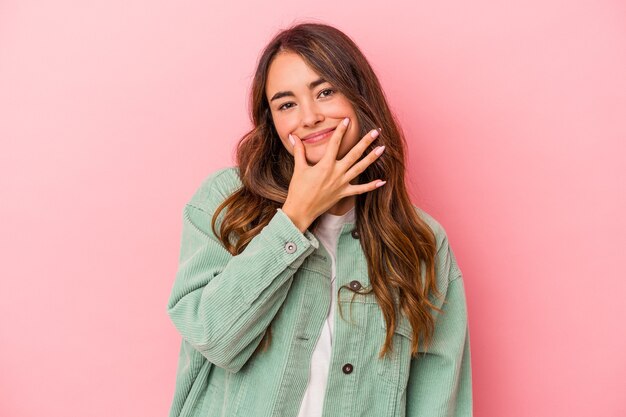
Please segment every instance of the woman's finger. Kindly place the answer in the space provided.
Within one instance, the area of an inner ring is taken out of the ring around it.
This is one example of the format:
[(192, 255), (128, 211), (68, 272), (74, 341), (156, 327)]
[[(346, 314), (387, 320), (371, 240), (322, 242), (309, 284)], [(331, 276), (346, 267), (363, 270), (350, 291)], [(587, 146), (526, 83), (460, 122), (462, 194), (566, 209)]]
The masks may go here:
[(366, 184), (348, 185), (347, 190), (347, 195), (362, 194), (366, 192), (372, 191), (384, 185), (387, 182), (379, 179)]
[(307, 166), (305, 154), (305, 150), (301, 140), (298, 136), (294, 134), (289, 134), (290, 140), (293, 140), (293, 152), (294, 156), (295, 168), (303, 167)]
[(333, 133), (329, 141), (325, 154), (321, 159), (324, 160), (328, 163), (335, 163), (340, 145), (343, 137), (348, 127), (350, 121), (347, 116), (343, 121), (338, 124)]
[(346, 181), (350, 181), (356, 177), (360, 174), (369, 166), (382, 155), (385, 149), (385, 145), (377, 147), (373, 150), (365, 157), (355, 164), (346, 172), (345, 177)]
[(370, 145), (379, 135), (381, 129), (374, 129), (369, 132), (356, 144), (350, 150), (338, 163), (340, 163), (344, 171), (346, 171), (351, 167), (358, 161), (361, 156)]

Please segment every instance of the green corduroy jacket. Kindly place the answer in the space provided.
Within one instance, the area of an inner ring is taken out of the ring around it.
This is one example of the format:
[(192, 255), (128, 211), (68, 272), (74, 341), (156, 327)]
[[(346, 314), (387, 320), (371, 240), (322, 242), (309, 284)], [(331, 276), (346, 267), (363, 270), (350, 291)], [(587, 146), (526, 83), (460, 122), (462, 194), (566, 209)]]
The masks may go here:
[[(330, 306), (331, 259), (324, 247), (308, 229), (303, 234), (280, 208), (262, 231), (252, 239), (242, 253), (232, 257), (211, 231), (211, 220), (217, 206), (241, 185), (237, 166), (217, 170), (207, 177), (184, 208), (182, 238), (178, 268), (167, 307), (169, 317), (182, 337), (174, 394), (169, 417), (221, 416), (264, 417), (296, 417), (307, 385), (310, 359)], [(361, 296), (350, 289), (350, 282), (358, 281), (364, 291), (370, 286), (365, 258), (352, 222), (344, 224), (339, 236), (336, 251), (336, 280), (339, 291), (332, 344), (332, 355), (323, 408), (323, 417), (355, 416), (368, 417), (405, 417), (472, 416), (472, 385), (468, 321), (463, 278), (442, 226), (423, 210), (414, 207), (435, 233), (437, 240), (436, 270), (438, 287), (443, 296), (434, 302), (444, 313), (434, 312), (436, 317), (434, 338), (427, 352), (421, 350), (416, 357), (410, 357), (412, 327), (404, 315), (400, 315), (394, 336), (392, 355), (377, 359), (386, 336), (386, 325), (373, 293)], [(272, 326), (272, 338), (268, 350), (253, 354), (270, 322)], [(223, 215), (218, 216), (218, 229)]]

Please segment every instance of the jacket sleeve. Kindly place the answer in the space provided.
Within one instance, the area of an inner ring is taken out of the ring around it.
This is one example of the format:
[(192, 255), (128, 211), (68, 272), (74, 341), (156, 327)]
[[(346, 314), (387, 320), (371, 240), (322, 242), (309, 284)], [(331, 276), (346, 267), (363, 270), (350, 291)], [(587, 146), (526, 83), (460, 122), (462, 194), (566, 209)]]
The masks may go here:
[(472, 381), (470, 357), (470, 343), (467, 310), (463, 279), (453, 253), (444, 234), (442, 246), (438, 253), (437, 267), (438, 281), (445, 291), (445, 301), (437, 306), (444, 310), (436, 315), (435, 328), (433, 339), (427, 352), (420, 351), (412, 360), (407, 388), (407, 417), (468, 417), (473, 415), (472, 398)]
[[(286, 298), (294, 274), (305, 258), (319, 246), (318, 240), (307, 230), (303, 234), (280, 208), (271, 220), (248, 244), (240, 254), (232, 256), (212, 232), (210, 224), (214, 212), (207, 212), (207, 207), (213, 207), (218, 205), (195, 204), (193, 200), (184, 207), (182, 235), (179, 264), (167, 308), (168, 314), (174, 325), (185, 340), (212, 363), (232, 372), (238, 372), (251, 356), (261, 340), (264, 332)], [(214, 199), (218, 191), (211, 187), (207, 194)]]

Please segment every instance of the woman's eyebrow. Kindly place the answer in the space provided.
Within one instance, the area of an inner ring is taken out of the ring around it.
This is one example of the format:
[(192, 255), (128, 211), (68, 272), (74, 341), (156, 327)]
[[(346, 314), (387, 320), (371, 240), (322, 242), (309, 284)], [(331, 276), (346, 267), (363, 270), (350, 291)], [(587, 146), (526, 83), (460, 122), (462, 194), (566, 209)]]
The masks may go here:
[[(270, 100), (270, 102), (271, 102), (277, 99), (288, 96), (295, 96), (293, 92), (289, 91), (282, 91), (275, 94), (274, 94)], [(327, 81), (322, 78), (320, 78), (314, 81), (313, 81), (308, 85), (309, 89), (313, 89), (317, 86), (326, 82)]]

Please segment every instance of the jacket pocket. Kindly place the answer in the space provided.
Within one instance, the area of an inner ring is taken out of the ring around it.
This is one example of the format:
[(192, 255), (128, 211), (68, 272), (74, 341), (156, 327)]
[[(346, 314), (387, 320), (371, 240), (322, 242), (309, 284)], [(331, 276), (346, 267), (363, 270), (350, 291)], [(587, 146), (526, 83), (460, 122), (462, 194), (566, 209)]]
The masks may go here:
[[(384, 380), (399, 390), (405, 390), (410, 370), (411, 358), (411, 345), (413, 336), (411, 324), (402, 313), (397, 321), (392, 343), (393, 350), (388, 352), (383, 358), (378, 359), (377, 364), (377, 372), (380, 378)], [(380, 312), (380, 326), (383, 344), (386, 334), (386, 324), (382, 312)], [(382, 343), (379, 348), (382, 349)]]

